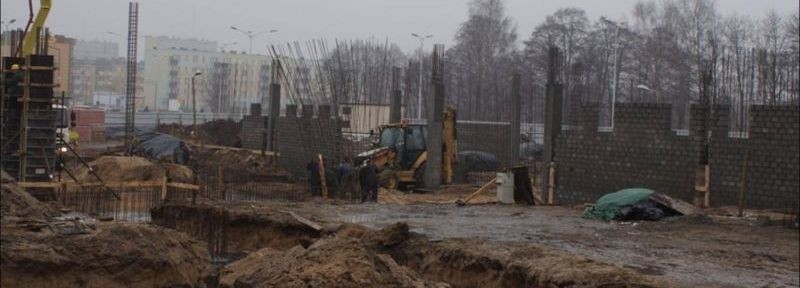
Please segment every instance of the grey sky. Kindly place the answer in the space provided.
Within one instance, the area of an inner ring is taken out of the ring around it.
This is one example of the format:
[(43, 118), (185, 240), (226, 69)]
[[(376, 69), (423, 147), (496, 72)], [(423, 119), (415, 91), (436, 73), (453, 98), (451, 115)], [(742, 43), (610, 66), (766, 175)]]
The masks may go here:
[[(231, 25), (254, 31), (276, 29), (280, 32), (259, 37), (254, 42), (254, 53), (264, 53), (266, 44), (280, 44), (292, 41), (324, 38), (330, 40), (375, 37), (399, 44), (404, 51), (412, 51), (419, 43), (408, 34), (414, 32), (436, 35), (432, 41), (425, 42), (427, 47), (433, 42), (450, 45), (459, 24), (466, 19), (468, 0), (280, 0), (260, 1), (232, 0), (228, 1), (212, 0), (140, 0), (140, 35), (161, 35), (202, 38), (222, 42), (237, 42), (236, 50), (246, 51), (249, 43), (245, 36), (229, 29)], [(105, 33), (110, 31), (126, 36), (128, 1), (114, 0), (55, 0), (47, 25), (56, 33), (87, 40), (98, 39), (124, 43), (124, 39)], [(507, 11), (516, 22), (521, 40), (525, 40), (537, 24), (560, 7), (572, 6), (584, 9), (592, 20), (604, 15), (616, 20), (628, 16), (636, 0), (574, 0), (556, 1), (534, 0), (506, 0)], [(771, 8), (785, 15), (797, 11), (798, 0), (717, 0), (717, 6), (723, 15), (735, 13), (761, 17)], [(4, 21), (16, 18), (17, 22), (10, 27), (20, 27), (27, 17), (27, 0), (5, 0), (0, 3), (1, 16)], [(33, 3), (38, 7), (38, 0)]]

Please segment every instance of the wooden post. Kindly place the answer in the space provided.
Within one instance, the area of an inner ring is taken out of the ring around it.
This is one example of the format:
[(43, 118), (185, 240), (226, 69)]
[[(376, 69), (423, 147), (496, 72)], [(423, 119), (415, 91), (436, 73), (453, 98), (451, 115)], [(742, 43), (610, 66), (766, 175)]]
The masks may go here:
[(218, 167), (218, 190), (220, 191), (222, 199), (224, 202), (226, 199), (226, 194), (224, 180), (223, 168), (221, 167), (222, 166)]
[(67, 183), (64, 181), (63, 180), (60, 184), (60, 193), (62, 200), (62, 204), (66, 206), (67, 192)]
[(161, 197), (162, 203), (166, 202), (167, 198), (167, 177), (165, 176), (162, 177), (161, 186)]
[(318, 154), (318, 161), (319, 171), (320, 183), (322, 195), (323, 198), (328, 198), (328, 189), (325, 176), (325, 169), (323, 161), (323, 157), (322, 154)]
[(704, 196), (703, 207), (706, 208), (710, 207), (710, 165), (705, 165), (704, 170), (704, 185), (705, 191)]
[(740, 188), (738, 198), (738, 208), (739, 208), (738, 212), (738, 216), (742, 218), (744, 211), (744, 207), (745, 193), (747, 188), (748, 172), (749, 167), (751, 159), (751, 154), (749, 150), (744, 157), (743, 163), (742, 172), (740, 180)]
[(556, 169), (555, 171), (556, 166), (555, 162), (550, 162), (549, 166), (549, 170), (548, 174), (549, 174), (547, 186), (548, 188), (548, 205), (553, 205), (554, 203), (554, 191), (556, 186), (555, 183), (555, 175)]

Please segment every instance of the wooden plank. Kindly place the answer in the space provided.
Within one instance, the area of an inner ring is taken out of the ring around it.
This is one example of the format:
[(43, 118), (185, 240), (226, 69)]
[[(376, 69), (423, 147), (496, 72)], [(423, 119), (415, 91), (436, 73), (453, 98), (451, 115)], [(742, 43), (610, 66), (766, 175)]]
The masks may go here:
[(323, 199), (324, 198), (328, 198), (328, 189), (326, 181), (325, 169), (323, 161), (323, 156), (322, 154), (318, 154), (318, 158), (319, 174), (321, 189)]
[(167, 178), (165, 175), (163, 178), (162, 176), (161, 191), (161, 199), (163, 203), (167, 198), (167, 190), (168, 192), (167, 185)]
[[(204, 148), (214, 149), (221, 150), (242, 151), (246, 151), (254, 154), (261, 155), (262, 155), (262, 151), (260, 150), (251, 149), (234, 147), (223, 146), (204, 144)], [(264, 151), (264, 155), (271, 156), (280, 156), (279, 152), (273, 151)], [(195, 144), (197, 143), (192, 143)]]
[(456, 203), (460, 205), (462, 205), (466, 204), (475, 197), (481, 193), (487, 188), (493, 184), (494, 184), (498, 177), (494, 177), (494, 178), (482, 186), (463, 200), (457, 200)]
[(321, 231), (323, 228), (322, 226), (308, 219), (298, 215), (290, 211), (282, 211), (291, 215), (293, 218), (307, 226), (317, 231)]
[(691, 204), (687, 202), (677, 199), (671, 197), (661, 193), (655, 192), (650, 196), (650, 199), (660, 204), (668, 207), (684, 215), (689, 215), (697, 213), (697, 209)]
[(170, 182), (166, 184), (166, 185), (173, 188), (183, 189), (192, 190), (200, 190), (200, 185), (182, 183)]
[(57, 182), (17, 182), (17, 185), (22, 188), (49, 188), (54, 189), (58, 188), (62, 185), (61, 184)]

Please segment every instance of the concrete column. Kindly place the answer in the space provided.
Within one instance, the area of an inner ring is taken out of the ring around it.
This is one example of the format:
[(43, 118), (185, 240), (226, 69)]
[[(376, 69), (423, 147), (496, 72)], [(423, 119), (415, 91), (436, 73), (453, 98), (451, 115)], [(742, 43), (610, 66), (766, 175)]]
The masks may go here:
[(392, 89), (390, 101), (390, 110), (389, 123), (399, 123), (401, 119), (401, 115), (402, 99), (401, 101), (402, 94), (400, 88), (399, 82), (400, 74), (400, 67), (394, 67), (392, 71)]
[(443, 63), (441, 58), (444, 48), (437, 45), (434, 51), (433, 58), (434, 71), (433, 72), (433, 95), (429, 98), (428, 103), (429, 111), (427, 117), (428, 136), (427, 139), (427, 159), (424, 177), (424, 187), (427, 189), (439, 189), (442, 180), (443, 126), (444, 98), (444, 86), (442, 74)]
[(510, 125), (511, 131), (510, 140), (511, 162), (509, 166), (512, 167), (519, 164), (520, 156), (520, 138), (521, 116), (521, 105), (520, 82), (520, 74), (513, 74), (511, 84), (511, 121)]
[(268, 116), (267, 139), (267, 144), (266, 149), (270, 151), (276, 151), (276, 132), (277, 122), (279, 118), (281, 105), (280, 102), (280, 93), (281, 88), (280, 84), (272, 83), (270, 87), (269, 112)]
[(549, 181), (549, 164), (554, 161), (555, 155), (555, 142), (562, 126), (562, 104), (563, 84), (556, 82), (558, 54), (558, 48), (551, 47), (549, 53), (548, 83), (546, 85), (545, 114), (544, 133), (544, 142), (542, 170), (541, 176), (542, 190), (544, 194), (548, 191)]

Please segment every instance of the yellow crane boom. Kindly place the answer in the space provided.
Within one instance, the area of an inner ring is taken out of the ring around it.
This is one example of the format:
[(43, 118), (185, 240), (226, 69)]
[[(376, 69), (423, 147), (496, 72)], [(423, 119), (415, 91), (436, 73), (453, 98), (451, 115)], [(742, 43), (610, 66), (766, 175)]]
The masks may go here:
[(28, 28), (23, 40), (21, 55), (23, 57), (37, 53), (36, 52), (37, 41), (38, 36), (38, 32), (44, 28), (44, 24), (47, 18), (51, 8), (52, 0), (40, 0), (40, 6), (35, 19)]

